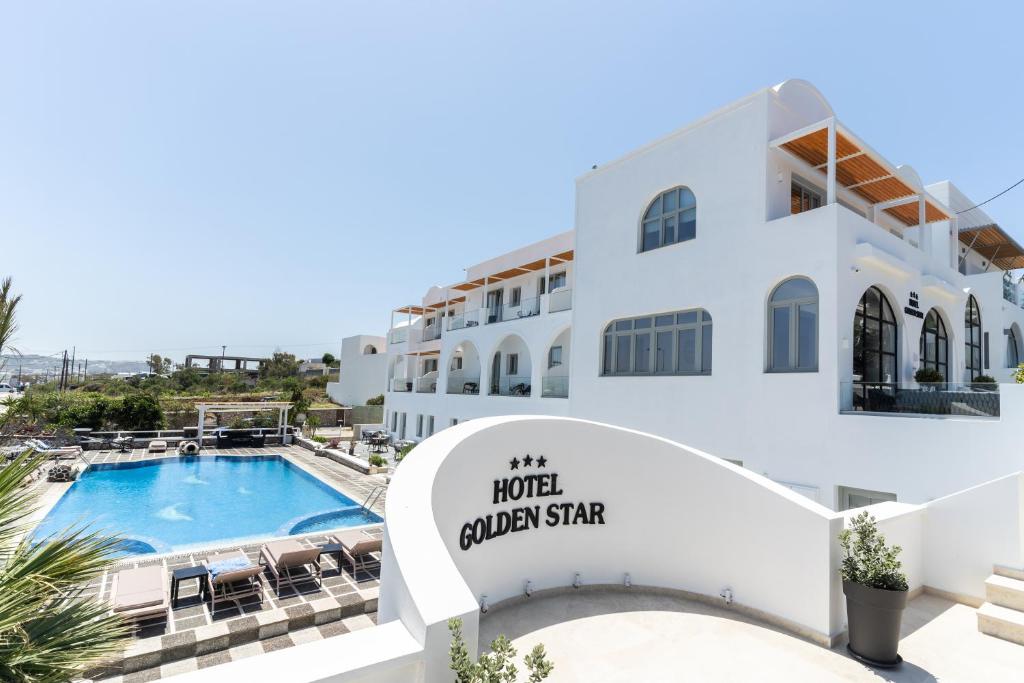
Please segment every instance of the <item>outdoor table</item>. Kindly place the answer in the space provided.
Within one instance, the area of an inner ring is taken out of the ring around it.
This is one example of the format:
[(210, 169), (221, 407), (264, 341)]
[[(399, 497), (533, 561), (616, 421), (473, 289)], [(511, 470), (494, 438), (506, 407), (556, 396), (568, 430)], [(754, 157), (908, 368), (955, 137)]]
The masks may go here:
[(198, 579), (198, 584), (201, 600), (205, 600), (206, 589), (204, 579), (208, 572), (207, 568), (202, 565), (174, 570), (172, 574), (172, 584), (171, 588), (172, 604), (172, 608), (177, 607), (179, 588), (179, 583), (184, 580), (194, 579)]
[(319, 555), (336, 555), (336, 557), (339, 573), (342, 571), (342, 552), (343, 546), (339, 543), (327, 543), (319, 546)]

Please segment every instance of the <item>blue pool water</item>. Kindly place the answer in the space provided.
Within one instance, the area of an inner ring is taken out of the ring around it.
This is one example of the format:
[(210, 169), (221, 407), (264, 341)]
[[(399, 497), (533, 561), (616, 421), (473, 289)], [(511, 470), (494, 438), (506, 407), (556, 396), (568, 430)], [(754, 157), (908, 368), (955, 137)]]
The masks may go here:
[(282, 458), (275, 456), (206, 456), (132, 463), (94, 464), (82, 474), (40, 524), (35, 533), (37, 539), (84, 522), (94, 528), (119, 534), (129, 540), (124, 552), (131, 554), (178, 551), (225, 542), (305, 533), (378, 522), (382, 519), (361, 509), (357, 503)]

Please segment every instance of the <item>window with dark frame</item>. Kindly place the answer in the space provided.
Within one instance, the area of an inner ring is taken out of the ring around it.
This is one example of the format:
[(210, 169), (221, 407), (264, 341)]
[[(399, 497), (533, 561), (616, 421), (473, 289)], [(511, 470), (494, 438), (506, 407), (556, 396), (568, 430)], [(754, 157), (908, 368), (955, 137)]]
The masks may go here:
[(948, 381), (948, 336), (945, 325), (941, 317), (933, 307), (928, 313), (925, 319), (920, 338), (919, 351), (921, 367), (935, 370), (941, 374), (944, 380)]
[(692, 239), (696, 237), (696, 201), (693, 192), (685, 186), (678, 186), (662, 193), (649, 204), (642, 221), (639, 244), (641, 253)]
[(982, 365), (982, 323), (978, 303), (973, 295), (969, 295), (965, 309), (964, 329), (965, 333), (965, 370), (968, 381), (973, 382), (979, 375), (983, 374)]
[(602, 340), (602, 363), (601, 372), (602, 376), (711, 375), (712, 361), (712, 319), (709, 313), (701, 308), (613, 321), (606, 327)]

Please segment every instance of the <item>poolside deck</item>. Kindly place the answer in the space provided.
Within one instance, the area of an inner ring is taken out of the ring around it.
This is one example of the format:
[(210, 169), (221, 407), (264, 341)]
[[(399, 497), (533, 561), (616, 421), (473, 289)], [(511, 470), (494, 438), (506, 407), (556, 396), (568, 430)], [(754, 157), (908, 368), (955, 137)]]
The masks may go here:
[[(164, 616), (145, 623), (126, 650), (123, 659), (91, 674), (93, 679), (113, 682), (148, 681), (230, 660), (375, 625), (379, 582), (379, 564), (353, 574), (350, 566), (339, 568), (334, 558), (322, 556), (323, 584), (319, 587), (311, 575), (297, 572), (294, 587), (283, 586), (278, 596), (267, 571), (263, 574), (264, 599), (254, 597), (220, 603), (215, 613), (199, 598), (197, 580), (182, 582), (178, 605)], [(233, 456), (278, 454), (360, 503), (386, 480), (381, 476), (364, 475), (297, 446), (273, 446), (265, 448), (206, 449), (203, 454)], [(258, 560), (260, 543), (228, 544), (192, 552), (155, 556), (139, 556), (120, 562), (115, 569), (159, 564), (169, 573), (176, 569), (199, 565), (211, 554), (240, 548), (254, 562)], [(177, 458), (175, 453), (151, 454), (137, 448), (131, 452), (91, 451), (84, 454), (89, 463), (135, 462), (159, 458)], [(40, 482), (44, 514), (70, 485)], [(85, 593), (103, 600), (110, 598), (111, 576), (105, 575), (88, 585)], [(327, 533), (292, 536), (308, 547), (327, 542)], [(383, 517), (386, 491), (371, 508)], [(382, 532), (379, 526), (367, 533), (378, 537)]]

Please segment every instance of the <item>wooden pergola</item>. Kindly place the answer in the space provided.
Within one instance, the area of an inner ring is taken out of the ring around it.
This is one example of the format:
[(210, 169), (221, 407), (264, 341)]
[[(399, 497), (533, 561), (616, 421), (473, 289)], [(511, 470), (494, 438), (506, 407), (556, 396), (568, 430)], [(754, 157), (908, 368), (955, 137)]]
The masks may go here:
[[(807, 173), (824, 177), (826, 184), (826, 203), (835, 204), (840, 186), (868, 203), (869, 209), (868, 219), (874, 221), (881, 211), (909, 227), (923, 226), (928, 223), (953, 219), (952, 212), (898, 170), (834, 118), (834, 116), (770, 141), (770, 147), (789, 153)], [(921, 248), (930, 237), (927, 231), (923, 231)]]
[(289, 402), (232, 402), (228, 403), (197, 403), (198, 413), (198, 429), (197, 440), (201, 449), (204, 434), (205, 418), (207, 413), (231, 413), (254, 412), (273, 410), (278, 410), (277, 432), (282, 437), (282, 443), (285, 442), (288, 413), (294, 404)]
[(994, 265), (999, 269), (1004, 271), (1024, 268), (1024, 249), (996, 223), (988, 223), (976, 226), (960, 228), (958, 232), (959, 241), (970, 249), (975, 251), (987, 259), (990, 265)]

